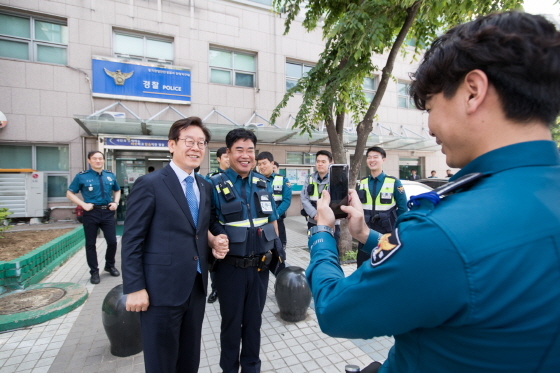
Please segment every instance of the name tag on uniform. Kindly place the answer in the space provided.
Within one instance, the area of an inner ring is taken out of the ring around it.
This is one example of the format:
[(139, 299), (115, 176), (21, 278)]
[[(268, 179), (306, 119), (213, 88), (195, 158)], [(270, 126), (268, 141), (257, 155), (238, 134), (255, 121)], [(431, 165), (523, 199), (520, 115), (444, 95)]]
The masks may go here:
[(264, 213), (272, 213), (272, 204), (270, 200), (269, 199), (268, 195), (260, 195), (260, 199), (261, 211)]
[(380, 199), (392, 199), (392, 193), (384, 192), (382, 192), (380, 197), (382, 198)]

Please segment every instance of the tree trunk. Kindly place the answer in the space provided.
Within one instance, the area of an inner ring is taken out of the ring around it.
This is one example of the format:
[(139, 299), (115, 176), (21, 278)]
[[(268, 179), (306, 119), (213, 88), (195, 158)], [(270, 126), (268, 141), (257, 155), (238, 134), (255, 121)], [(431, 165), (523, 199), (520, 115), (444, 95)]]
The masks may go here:
[[(353, 159), (350, 166), (349, 188), (354, 188), (356, 184), (364, 153), (368, 137), (372, 131), (373, 125), (373, 119), (384, 95), (395, 64), (395, 60), (409, 30), (412, 25), (420, 7), (422, 1), (418, 0), (407, 11), (407, 16), (399, 33), (391, 49), (385, 66), (382, 70), (382, 77), (376, 93), (363, 119), (357, 126), (357, 140)], [(339, 257), (343, 257), (344, 253), (352, 249), (352, 238), (348, 230), (346, 219), (343, 219), (340, 226), (341, 232), (339, 248)]]

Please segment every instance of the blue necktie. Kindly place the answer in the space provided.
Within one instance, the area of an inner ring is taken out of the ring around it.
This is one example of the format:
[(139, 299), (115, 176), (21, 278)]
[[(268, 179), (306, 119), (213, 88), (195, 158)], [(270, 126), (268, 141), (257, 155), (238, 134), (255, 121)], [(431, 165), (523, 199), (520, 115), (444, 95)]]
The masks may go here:
[[(194, 179), (192, 176), (188, 176), (185, 178), (186, 186), (186, 197), (191, 213), (195, 226), (196, 228), (198, 225), (198, 214), (199, 208), (197, 199), (194, 190), (193, 185)], [(197, 272), (201, 274), (200, 261), (199, 259), (197, 262)]]

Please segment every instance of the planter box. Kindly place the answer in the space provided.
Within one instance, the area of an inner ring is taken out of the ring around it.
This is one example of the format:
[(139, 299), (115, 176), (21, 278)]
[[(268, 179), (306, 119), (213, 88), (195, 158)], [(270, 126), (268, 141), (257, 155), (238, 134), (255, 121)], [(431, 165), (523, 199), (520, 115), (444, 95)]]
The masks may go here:
[(14, 290), (23, 289), (29, 286), (37, 283), (50, 274), (53, 270), (64, 262), (85, 245), (85, 238), (82, 226), (77, 228), (51, 241), (16, 259), (6, 262), (0, 261), (0, 294)]

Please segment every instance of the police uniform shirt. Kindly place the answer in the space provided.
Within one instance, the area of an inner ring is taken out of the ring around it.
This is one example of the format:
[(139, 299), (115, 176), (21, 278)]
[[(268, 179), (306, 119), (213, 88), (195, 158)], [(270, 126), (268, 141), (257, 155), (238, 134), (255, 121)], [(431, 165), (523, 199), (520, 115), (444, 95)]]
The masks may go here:
[(491, 151), (475, 159), (454, 176), (453, 180), (474, 172), (481, 172), (485, 176), (464, 189), (445, 197), (436, 205), (425, 198), (399, 219), (394, 233), (382, 236), (378, 245), (378, 234), (372, 231), (364, 249), (373, 251), (370, 263), (365, 263), (346, 279), (338, 263), (338, 252), (333, 238), (327, 233), (319, 233), (310, 237), (311, 261), (306, 271), (314, 298), (318, 318), (322, 331), (334, 337), (369, 339), (376, 336), (394, 335), (395, 342), (380, 372), (508, 372), (530, 372), (551, 373), (560, 372), (560, 206), (557, 202), (560, 195), (560, 158), (556, 144), (549, 141), (534, 141), (512, 145)]
[(74, 195), (81, 191), (84, 202), (96, 205), (106, 205), (113, 201), (112, 192), (121, 190), (114, 174), (106, 170), (102, 170), (100, 174), (92, 169), (88, 169), (77, 174), (68, 188)]
[(274, 177), (278, 175), (283, 177), (282, 200), (280, 204), (276, 207), (278, 216), (282, 216), (287, 211), (290, 206), (291, 202), (292, 194), (291, 186), (289, 184), (287, 177), (276, 173), (272, 173), (268, 178), (271, 186), (274, 179)]
[[(229, 168), (224, 172), (231, 181), (239, 196), (243, 195), (242, 191), (243, 178), (238, 174), (231, 168)], [(257, 187), (252, 187), (253, 184), (252, 181), (254, 174), (261, 175), (266, 181), (266, 177), (253, 171), (252, 170), (246, 178), (245, 185), (245, 195), (248, 201), (251, 195), (251, 188), (257, 189)], [(276, 203), (271, 203), (273, 212), (269, 216), (268, 221), (271, 222), (278, 220), (279, 216), (276, 209)], [(220, 202), (216, 190), (214, 187), (213, 199), (213, 203), (219, 210)], [(270, 183), (266, 183), (266, 189), (270, 194), (271, 197), (273, 193), (272, 188)]]
[[(397, 208), (397, 216), (401, 215), (408, 210), (407, 203), (407, 197), (401, 182), (399, 179), (395, 179), (394, 190), (393, 194), (394, 196)], [(382, 172), (377, 177), (377, 181), (375, 184), (374, 179), (371, 174), (368, 177), (368, 184), (370, 193), (374, 202), (382, 187), (386, 177), (386, 173)], [(374, 183), (376, 187), (373, 191)]]

